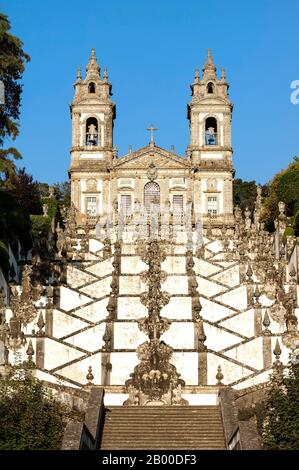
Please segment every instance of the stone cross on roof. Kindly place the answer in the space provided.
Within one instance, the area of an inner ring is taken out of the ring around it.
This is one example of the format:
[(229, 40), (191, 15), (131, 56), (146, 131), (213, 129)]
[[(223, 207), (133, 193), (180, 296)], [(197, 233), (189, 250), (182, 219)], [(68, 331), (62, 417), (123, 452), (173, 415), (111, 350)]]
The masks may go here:
[(150, 143), (153, 144), (154, 142), (154, 132), (158, 130), (158, 129), (153, 126), (153, 124), (151, 124), (150, 127), (147, 128), (148, 131), (150, 131)]

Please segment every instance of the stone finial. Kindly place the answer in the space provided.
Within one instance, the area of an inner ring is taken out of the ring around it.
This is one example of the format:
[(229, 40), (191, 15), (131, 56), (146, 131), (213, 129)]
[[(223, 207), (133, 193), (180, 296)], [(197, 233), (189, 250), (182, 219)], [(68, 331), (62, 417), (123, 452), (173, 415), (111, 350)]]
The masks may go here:
[(103, 75), (103, 79), (106, 83), (108, 80), (108, 71), (106, 66), (104, 69)]
[(222, 372), (221, 366), (219, 365), (217, 369), (216, 379), (217, 381), (217, 385), (219, 386), (223, 386), (222, 379), (223, 381), (224, 376)]
[(200, 80), (199, 75), (199, 70), (197, 67), (195, 71), (194, 81), (195, 83), (199, 83)]
[(81, 81), (82, 79), (81, 67), (79, 66), (77, 70), (77, 81)]
[(89, 366), (88, 368), (88, 372), (86, 376), (86, 378), (88, 382), (87, 384), (90, 385), (92, 385), (92, 381), (94, 380), (94, 376), (92, 372), (92, 366)]
[(266, 310), (264, 315), (263, 324), (264, 328), (265, 328), (263, 332), (264, 335), (270, 335), (271, 333), (270, 329), (269, 331), (270, 322), (270, 318), (267, 310)]
[(281, 368), (282, 366), (282, 362), (280, 361), (281, 349), (278, 339), (276, 341), (275, 347), (273, 351), (274, 354), (276, 359), (273, 365), (276, 368)]
[(212, 54), (210, 49), (208, 49), (207, 54), (206, 61), (203, 67), (203, 79), (212, 79), (216, 77), (216, 71), (217, 69), (214, 63), (213, 62)]
[(44, 329), (45, 324), (42, 311), (40, 311), (37, 323), (37, 325), (39, 329), (37, 333), (38, 336), (43, 336), (44, 334), (43, 327)]
[(204, 330), (203, 321), (201, 320), (200, 319), (197, 323), (197, 329), (198, 351), (201, 352), (206, 351), (207, 347), (203, 344), (206, 340), (206, 336)]
[(93, 47), (91, 50), (91, 53), (89, 61), (86, 67), (86, 70), (87, 74), (95, 73), (99, 75), (100, 75), (100, 68), (98, 64), (97, 63), (95, 52), (95, 50)]
[(35, 352), (33, 347), (32, 340), (30, 339), (26, 352), (26, 353), (28, 357), (28, 361), (29, 363), (33, 363), (33, 359), (32, 359)]
[(222, 66), (221, 71), (221, 79), (222, 81), (226, 81), (226, 77), (225, 70)]
[(296, 283), (296, 278), (297, 274), (294, 263), (293, 262), (289, 270), (289, 278), (291, 283)]
[(256, 303), (256, 306), (259, 307), (261, 305), (259, 299), (261, 295), (261, 293), (259, 289), (259, 287), (257, 284), (255, 290), (254, 295)]
[(252, 282), (252, 278), (253, 274), (252, 268), (250, 264), (248, 264), (247, 271), (246, 270), (247, 277), (249, 282)]

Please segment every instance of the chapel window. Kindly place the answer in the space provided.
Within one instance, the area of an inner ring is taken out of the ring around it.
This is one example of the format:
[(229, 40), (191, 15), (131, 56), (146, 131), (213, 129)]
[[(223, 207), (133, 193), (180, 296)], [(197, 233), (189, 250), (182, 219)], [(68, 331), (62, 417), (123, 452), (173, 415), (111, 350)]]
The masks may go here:
[(181, 215), (183, 212), (183, 195), (173, 195), (173, 213)]
[(205, 128), (205, 141), (206, 145), (217, 145), (217, 121), (214, 117), (210, 117), (206, 119)]
[(97, 214), (97, 200), (96, 196), (87, 196), (86, 199), (86, 214), (92, 216), (96, 216)]
[(120, 201), (121, 211), (125, 216), (130, 216), (132, 213), (132, 196), (130, 195), (121, 195)]
[(211, 215), (213, 217), (217, 216), (218, 212), (218, 203), (217, 196), (208, 196), (207, 201), (207, 213)]

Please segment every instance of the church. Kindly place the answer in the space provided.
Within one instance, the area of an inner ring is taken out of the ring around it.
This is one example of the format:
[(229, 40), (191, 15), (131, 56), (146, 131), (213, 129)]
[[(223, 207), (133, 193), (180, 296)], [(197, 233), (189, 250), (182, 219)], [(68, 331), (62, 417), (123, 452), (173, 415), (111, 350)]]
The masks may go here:
[(188, 116), (190, 131), (190, 141), (184, 157), (175, 154), (173, 150), (162, 149), (155, 145), (152, 125), (149, 145), (119, 158), (117, 154), (117, 147), (113, 145), (113, 124), (116, 114), (116, 108), (111, 99), (111, 87), (106, 69), (102, 76), (92, 49), (84, 80), (79, 69), (74, 87), (75, 95), (71, 106), (72, 124), (72, 140), (70, 172), (72, 191), (72, 201), (80, 214), (79, 219), (82, 224), (91, 217), (97, 217), (113, 210), (116, 206), (122, 209), (125, 214), (130, 215), (135, 212), (135, 207), (140, 204), (148, 211), (151, 204), (155, 199), (157, 205), (166, 208), (168, 212), (185, 212), (188, 203), (192, 204), (192, 209), (203, 221), (209, 214), (220, 222), (229, 225), (233, 223), (232, 184), (233, 174), (231, 136), (232, 105), (228, 95), (228, 85), (223, 68), (220, 79), (216, 74), (216, 69), (209, 51), (203, 70), (203, 75), (201, 80), (197, 69), (191, 88), (192, 98), (188, 106)]
[[(286, 219), (284, 204), (280, 202), (275, 234), (267, 233), (261, 220), (262, 196), (258, 187), (254, 212), (233, 207), (233, 169), (231, 137), (232, 107), (224, 68), (219, 75), (209, 50), (200, 75), (197, 68), (191, 87), (191, 100), (187, 107), (190, 138), (184, 157), (157, 146), (154, 139), (155, 126), (149, 125), (150, 140), (147, 146), (120, 157), (113, 141), (113, 127), (116, 111), (107, 69), (102, 74), (93, 49), (84, 75), (78, 69), (71, 109), (72, 133), (69, 175), (71, 183), (71, 207), (65, 210), (62, 226), (58, 224), (53, 235), (56, 245), (51, 264), (51, 275), (38, 296), (32, 282), (32, 275), (39, 265), (33, 261), (23, 267), (22, 285), (12, 287), (9, 305), (5, 308), (1, 299), (7, 322), (4, 369), (21, 359), (34, 364), (34, 373), (67, 401), (84, 404), (90, 397), (101, 397), (103, 431), (100, 444), (93, 444), (103, 449), (193, 449), (228, 449), (249, 448), (253, 439), (250, 424), (242, 427), (233, 411), (237, 401), (244, 401), (262, 389), (272, 373), (279, 373), (298, 349), (298, 246), (293, 236), (283, 241)], [(168, 426), (168, 441), (153, 425)], [(91, 438), (82, 430), (81, 441), (87, 449)], [(148, 422), (149, 437), (139, 422)], [(179, 416), (184, 416), (181, 427)]]

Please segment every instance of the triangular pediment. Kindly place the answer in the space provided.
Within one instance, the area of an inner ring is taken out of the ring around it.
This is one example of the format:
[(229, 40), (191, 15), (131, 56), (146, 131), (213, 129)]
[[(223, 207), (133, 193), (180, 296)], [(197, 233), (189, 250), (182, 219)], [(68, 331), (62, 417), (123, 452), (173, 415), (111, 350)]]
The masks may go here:
[(143, 169), (148, 168), (151, 163), (153, 163), (157, 169), (176, 169), (186, 169), (190, 167), (190, 165), (186, 159), (172, 153), (166, 150), (156, 146), (147, 146), (120, 158), (114, 163), (113, 167), (119, 169)]

